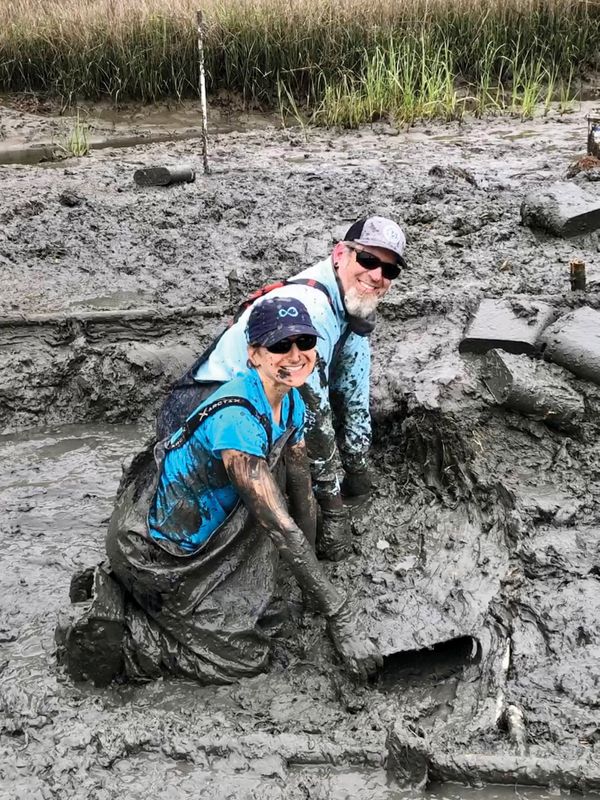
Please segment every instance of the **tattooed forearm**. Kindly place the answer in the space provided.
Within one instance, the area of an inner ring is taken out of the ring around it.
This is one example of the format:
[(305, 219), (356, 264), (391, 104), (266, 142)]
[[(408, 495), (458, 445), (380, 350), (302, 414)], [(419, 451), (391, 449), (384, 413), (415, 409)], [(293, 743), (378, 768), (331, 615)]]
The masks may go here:
[(329, 616), (337, 611), (344, 602), (344, 597), (335, 589), (326, 576), (302, 530), (297, 526), (287, 510), (285, 501), (269, 470), (267, 462), (263, 459), (237, 451), (229, 450), (222, 453), (224, 465), (231, 480), (256, 522), (264, 528), (275, 543), (294, 576), (304, 591), (311, 595), (322, 613)]

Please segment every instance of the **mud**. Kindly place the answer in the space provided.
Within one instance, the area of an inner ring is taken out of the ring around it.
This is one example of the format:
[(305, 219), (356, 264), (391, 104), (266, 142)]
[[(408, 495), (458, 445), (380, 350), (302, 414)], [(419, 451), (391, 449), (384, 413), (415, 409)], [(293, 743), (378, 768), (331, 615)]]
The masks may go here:
[[(0, 167), (0, 266), (4, 278), (0, 314), (14, 319), (0, 326), (0, 405), (2, 473), (0, 648), (0, 798), (175, 797), (396, 798), (402, 790), (386, 778), (387, 737), (394, 724), (425, 737), (435, 757), (472, 753), (490, 763), (512, 763), (520, 747), (505, 720), (522, 711), (527, 758), (581, 762), (598, 771), (600, 487), (600, 386), (565, 370), (562, 379), (585, 403), (578, 431), (570, 435), (497, 404), (480, 377), (480, 356), (457, 351), (482, 298), (528, 298), (547, 304), (558, 317), (585, 305), (600, 309), (597, 233), (565, 241), (520, 226), (519, 209), (524, 195), (564, 178), (568, 165), (585, 151), (585, 107), (575, 114), (526, 123), (501, 120), (398, 131), (386, 126), (342, 135), (282, 131), (214, 136), (211, 142), (212, 175), (201, 178), (201, 155), (195, 142), (102, 152), (52, 168)], [(353, 509), (353, 556), (327, 570), (337, 585), (348, 589), (386, 659), (376, 682), (361, 688), (343, 676), (319, 618), (303, 611), (297, 594), (291, 597), (288, 620), (275, 640), (270, 673), (229, 687), (201, 687), (183, 680), (95, 689), (71, 683), (54, 661), (53, 632), (57, 613), (67, 602), (71, 572), (98, 562), (122, 459), (143, 442), (167, 382), (203, 348), (229, 316), (234, 296), (319, 260), (348, 224), (366, 212), (394, 216), (407, 228), (409, 270), (385, 299), (373, 340), (374, 491), (371, 501)], [(183, 163), (198, 169), (196, 183), (143, 189), (132, 182), (136, 168)], [(570, 292), (569, 263), (575, 256), (587, 263), (588, 292)], [(467, 797), (467, 788), (432, 788), (435, 797)], [(507, 796), (490, 788), (479, 797)]]

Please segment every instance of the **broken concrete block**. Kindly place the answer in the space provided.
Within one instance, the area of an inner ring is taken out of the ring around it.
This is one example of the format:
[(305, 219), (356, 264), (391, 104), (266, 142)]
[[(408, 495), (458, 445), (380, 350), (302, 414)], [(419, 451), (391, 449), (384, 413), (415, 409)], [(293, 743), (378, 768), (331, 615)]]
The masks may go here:
[(539, 341), (544, 350), (544, 357), (564, 367), (579, 377), (600, 384), (600, 312), (589, 307), (582, 307), (562, 317), (544, 331)]
[(560, 368), (540, 361), (534, 361), (526, 356), (511, 354), (492, 349), (486, 356), (481, 373), (482, 380), (498, 403), (565, 431), (576, 429), (583, 418), (585, 408), (583, 398), (567, 384)]
[(538, 350), (537, 341), (544, 328), (553, 321), (555, 314), (554, 309), (548, 304), (528, 298), (517, 298), (509, 300), (483, 299), (475, 316), (471, 322), (459, 347), (459, 352), (485, 353), (492, 349), (498, 348), (512, 353), (531, 354)]
[(588, 233), (600, 228), (600, 200), (573, 183), (561, 182), (528, 194), (521, 204), (521, 217), (523, 224), (535, 229), (540, 229), (561, 237), (567, 237)]

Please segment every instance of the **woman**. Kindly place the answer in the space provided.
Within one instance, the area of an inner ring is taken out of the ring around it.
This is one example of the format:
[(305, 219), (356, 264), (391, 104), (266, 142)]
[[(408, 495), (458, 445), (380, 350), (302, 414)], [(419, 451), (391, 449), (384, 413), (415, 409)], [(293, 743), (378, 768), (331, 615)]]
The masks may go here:
[[(274, 594), (279, 554), (315, 608), (327, 617), (331, 639), (351, 672), (364, 679), (381, 662), (377, 650), (358, 625), (344, 598), (328, 580), (314, 554), (315, 508), (303, 435), (304, 404), (297, 390), (315, 367), (317, 333), (303, 304), (292, 298), (275, 298), (256, 303), (248, 320), (248, 373), (223, 385), (198, 407), (178, 432), (156, 446), (153, 459), (141, 455), (130, 472), (134, 477), (122, 487), (109, 527), (107, 548), (112, 574), (103, 569), (95, 585), (105, 596), (118, 585), (125, 590), (122, 613), (118, 599), (102, 603), (104, 629), (114, 638), (120, 624), (123, 632), (122, 653), (113, 646), (113, 662), (104, 664), (101, 678), (93, 674), (100, 660), (87, 654), (76, 625), (67, 638), (67, 659), (72, 675), (105, 682), (123, 670), (131, 678), (152, 678), (167, 673), (192, 677), (204, 683), (229, 683), (267, 669), (270, 643), (260, 622)], [(290, 512), (274, 477), (284, 452)], [(89, 636), (93, 608), (80, 631)], [(105, 612), (109, 605), (116, 613)]]

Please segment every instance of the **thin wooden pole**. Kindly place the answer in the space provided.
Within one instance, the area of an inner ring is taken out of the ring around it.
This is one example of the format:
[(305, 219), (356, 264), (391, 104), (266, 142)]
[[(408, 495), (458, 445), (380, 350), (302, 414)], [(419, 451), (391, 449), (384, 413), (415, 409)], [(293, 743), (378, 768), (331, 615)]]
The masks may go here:
[(207, 149), (208, 142), (207, 121), (207, 104), (205, 74), (204, 43), (204, 32), (203, 13), (199, 9), (197, 12), (197, 30), (199, 61), (199, 74), (202, 120), (202, 137), (203, 161), (204, 175), (209, 173)]

